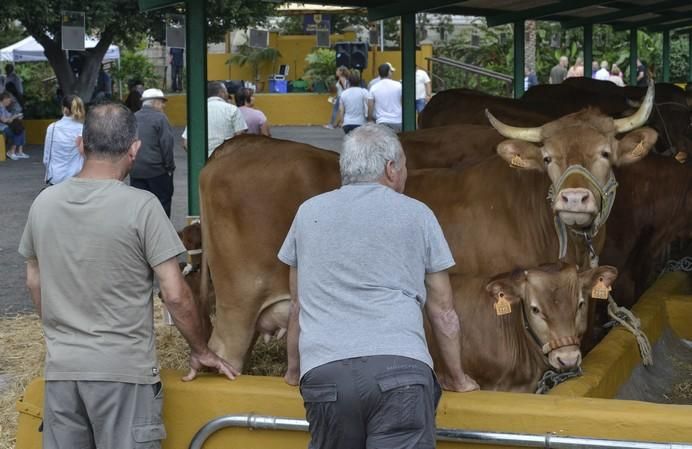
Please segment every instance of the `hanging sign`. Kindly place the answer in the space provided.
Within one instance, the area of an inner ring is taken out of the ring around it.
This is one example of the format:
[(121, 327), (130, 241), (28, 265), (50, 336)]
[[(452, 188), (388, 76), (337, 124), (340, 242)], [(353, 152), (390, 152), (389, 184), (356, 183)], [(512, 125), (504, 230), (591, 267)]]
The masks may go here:
[(62, 50), (70, 50), (85, 51), (85, 13), (81, 11), (62, 11), (61, 32), (61, 40)]
[(166, 23), (166, 46), (170, 48), (176, 48), (185, 49), (185, 35), (186, 33), (185, 28), (186, 24), (184, 15), (168, 14), (165, 19)]

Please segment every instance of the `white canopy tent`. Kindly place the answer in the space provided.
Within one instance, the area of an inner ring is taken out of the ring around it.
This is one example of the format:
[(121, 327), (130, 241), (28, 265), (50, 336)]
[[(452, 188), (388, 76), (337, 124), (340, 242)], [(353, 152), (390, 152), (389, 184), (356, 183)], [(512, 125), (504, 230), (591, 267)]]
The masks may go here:
[[(0, 50), (0, 61), (15, 62), (27, 62), (48, 61), (44, 53), (44, 49), (34, 38), (30, 36)], [(120, 60), (120, 51), (118, 46), (114, 45), (110, 45), (104, 57), (104, 61)], [(94, 48), (97, 44), (99, 40), (89, 37), (85, 37), (85, 48)]]

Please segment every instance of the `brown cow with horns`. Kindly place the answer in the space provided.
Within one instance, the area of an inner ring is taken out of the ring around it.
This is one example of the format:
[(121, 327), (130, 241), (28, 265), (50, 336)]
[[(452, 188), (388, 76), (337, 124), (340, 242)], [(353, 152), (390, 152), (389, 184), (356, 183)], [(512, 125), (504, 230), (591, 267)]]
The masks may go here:
[[(489, 276), (521, 266), (529, 267), (556, 260), (560, 246), (553, 225), (553, 210), (572, 228), (579, 230), (592, 227), (601, 215), (604, 189), (612, 173), (611, 166), (634, 162), (644, 157), (656, 139), (656, 132), (640, 127), (650, 112), (652, 91), (633, 117), (614, 120), (591, 111), (583, 111), (537, 128), (523, 129), (509, 127), (490, 117), (495, 128), (509, 139), (498, 146), (499, 155), (460, 172), (444, 170), (411, 174), (406, 193), (425, 201), (435, 212), (452, 247), (458, 264), (453, 271), (466, 275)], [(266, 315), (275, 313), (288, 298), (287, 270), (275, 257), (300, 202), (310, 197), (339, 186), (339, 176), (335, 155), (300, 144), (257, 137), (245, 137), (228, 141), (202, 172), (201, 183), (204, 246), (217, 296), (217, 325), (210, 340), (211, 347), (240, 369), (256, 334), (258, 325)], [(575, 262), (589, 256), (578, 238), (576, 244), (568, 249), (568, 259)], [(555, 192), (551, 206), (545, 203), (545, 196), (552, 185)], [(626, 133), (619, 141), (614, 135)]]

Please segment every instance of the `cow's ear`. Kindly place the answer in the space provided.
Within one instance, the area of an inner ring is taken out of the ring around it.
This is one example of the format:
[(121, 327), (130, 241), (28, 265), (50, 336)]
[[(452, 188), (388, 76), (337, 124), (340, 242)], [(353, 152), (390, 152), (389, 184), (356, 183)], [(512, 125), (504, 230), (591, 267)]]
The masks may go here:
[(500, 316), (511, 314), (514, 310), (519, 310), (518, 307), (521, 307), (521, 299), (516, 290), (516, 282), (508, 278), (500, 278), (489, 282), (486, 286), (486, 290), (490, 298), (493, 302), (493, 306), (497, 315)]
[(655, 144), (659, 134), (651, 128), (643, 127), (630, 132), (623, 136), (617, 143), (617, 148), (615, 152), (613, 161), (614, 165), (619, 166), (626, 165), (640, 160), (644, 158)]
[(501, 142), (497, 147), (497, 153), (514, 168), (544, 171), (544, 165), (542, 161), (543, 157), (540, 148), (533, 144), (526, 141), (511, 139)]
[[(609, 291), (617, 278), (618, 274), (617, 268), (613, 266), (604, 265), (584, 271), (579, 273), (580, 282), (584, 291), (593, 292), (598, 288), (602, 289), (604, 288)], [(603, 299), (607, 299), (607, 292), (606, 294), (606, 298), (600, 298)]]

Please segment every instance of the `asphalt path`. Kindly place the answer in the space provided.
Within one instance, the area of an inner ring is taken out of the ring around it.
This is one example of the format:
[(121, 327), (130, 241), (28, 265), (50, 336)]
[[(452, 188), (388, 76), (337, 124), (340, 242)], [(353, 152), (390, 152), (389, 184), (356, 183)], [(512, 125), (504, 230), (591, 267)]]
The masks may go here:
[[(33, 309), (25, 284), (25, 263), (23, 257), (16, 252), (32, 201), (44, 187), (44, 169), (42, 163), (43, 145), (30, 145), (25, 150), (32, 158), (23, 160), (0, 162), (0, 190), (2, 197), (0, 204), (0, 316), (4, 316), (29, 312)], [(342, 130), (332, 130), (319, 127), (275, 127), (272, 131), (274, 137), (308, 143), (327, 150), (339, 151), (343, 135)], [(176, 129), (177, 139), (175, 153), (177, 168), (174, 175), (175, 190), (173, 202), (171, 219), (177, 230), (184, 226), (187, 215), (187, 175), (186, 154), (182, 148), (180, 140), (181, 129)]]

